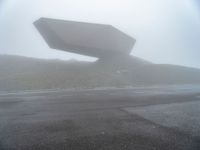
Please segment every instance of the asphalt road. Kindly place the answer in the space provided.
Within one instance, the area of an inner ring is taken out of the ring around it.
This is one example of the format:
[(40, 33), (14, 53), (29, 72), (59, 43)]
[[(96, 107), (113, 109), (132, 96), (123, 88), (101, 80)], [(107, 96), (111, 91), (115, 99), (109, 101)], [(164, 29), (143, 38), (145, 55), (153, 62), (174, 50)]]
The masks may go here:
[(47, 91), (8, 93), (0, 93), (0, 150), (200, 150), (200, 87), (191, 87), (161, 87), (126, 89), (117, 89), (66, 91)]

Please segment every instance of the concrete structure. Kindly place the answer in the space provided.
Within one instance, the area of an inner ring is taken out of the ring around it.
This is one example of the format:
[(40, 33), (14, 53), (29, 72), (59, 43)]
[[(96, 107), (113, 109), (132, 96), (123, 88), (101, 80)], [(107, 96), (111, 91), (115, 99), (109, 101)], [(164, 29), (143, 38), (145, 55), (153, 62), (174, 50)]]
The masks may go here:
[(52, 48), (84, 55), (96, 57), (103, 60), (105, 59), (109, 59), (114, 57), (119, 58), (120, 55), (124, 55), (128, 56), (130, 53), (135, 43), (135, 39), (131, 37), (110, 25), (99, 24), (87, 23), (71, 21), (60, 20), (45, 18), (41, 18), (33, 23), (34, 24), (49, 46)]

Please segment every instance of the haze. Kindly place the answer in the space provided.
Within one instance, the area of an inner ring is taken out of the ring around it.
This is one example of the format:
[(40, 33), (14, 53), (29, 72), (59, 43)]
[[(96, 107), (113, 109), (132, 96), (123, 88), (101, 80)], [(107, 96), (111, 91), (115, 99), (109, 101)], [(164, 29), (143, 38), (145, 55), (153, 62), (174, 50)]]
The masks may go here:
[(48, 46), (34, 27), (32, 23), (40, 17), (46, 17), (59, 19), (79, 21), (97, 23), (110, 24), (137, 39), (137, 42), (131, 54), (156, 63), (162, 63), (175, 64), (196, 67), (200, 68), (200, 63), (199, 59), (200, 51), (199, 52), (200, 46), (199, 42), (200, 36), (200, 15), (198, 3), (196, 0), (147, 0), (108, 0), (38, 0), (2, 0), (0, 4), (0, 54), (6, 54), (19, 55), (31, 57), (53, 59), (62, 59), (66, 60), (71, 59), (93, 61), (97, 58), (93, 58), (51, 49)]

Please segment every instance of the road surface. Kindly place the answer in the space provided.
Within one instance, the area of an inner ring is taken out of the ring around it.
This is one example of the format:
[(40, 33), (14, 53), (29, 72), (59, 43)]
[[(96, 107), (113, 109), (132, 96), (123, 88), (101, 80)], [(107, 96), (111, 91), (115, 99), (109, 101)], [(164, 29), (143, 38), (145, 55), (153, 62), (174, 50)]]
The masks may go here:
[(34, 92), (0, 93), (0, 150), (200, 150), (200, 87), (190, 87), (161, 87), (126, 89), (117, 89), (65, 91), (41, 91)]

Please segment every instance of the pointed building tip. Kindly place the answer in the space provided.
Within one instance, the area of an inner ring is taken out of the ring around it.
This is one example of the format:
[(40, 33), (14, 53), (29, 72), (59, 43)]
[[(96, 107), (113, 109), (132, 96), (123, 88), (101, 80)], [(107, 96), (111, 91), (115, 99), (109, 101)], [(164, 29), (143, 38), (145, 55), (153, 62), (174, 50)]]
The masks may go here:
[(42, 18), (40, 18), (36, 20), (32, 23), (36, 26), (37, 23), (41, 21), (39, 20), (42, 20)]
[(49, 18), (41, 17), (39, 18), (32, 23), (34, 24), (38, 24), (36, 23), (41, 22)]

